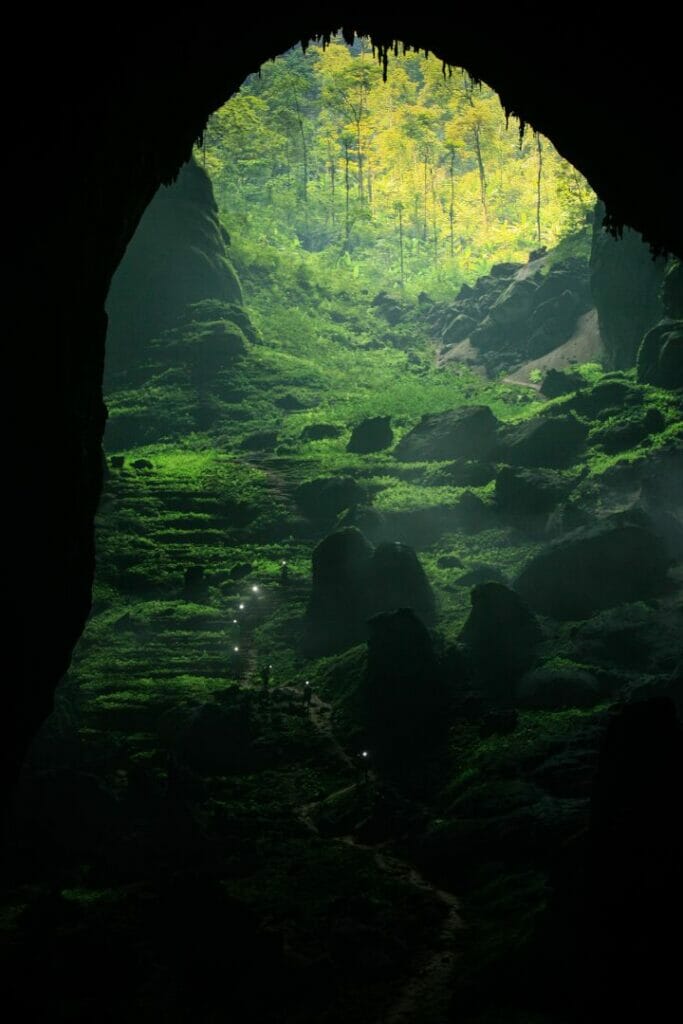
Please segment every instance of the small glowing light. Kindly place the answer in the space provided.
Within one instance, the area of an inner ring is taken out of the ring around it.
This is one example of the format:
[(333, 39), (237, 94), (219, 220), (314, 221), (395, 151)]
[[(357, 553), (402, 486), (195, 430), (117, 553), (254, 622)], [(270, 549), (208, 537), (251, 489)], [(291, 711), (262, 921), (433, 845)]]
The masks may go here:
[(368, 751), (364, 751), (366, 750), (362, 751), (362, 755), (360, 755), (364, 758), (367, 758), (369, 755)]
[(239, 605), (239, 609), (242, 610), (244, 610), (245, 606), (244, 603), (240, 603)]
[(239, 647), (238, 646), (234, 646), (233, 650), (235, 651), (233, 652), (237, 652), (239, 651)]
[(233, 624), (237, 624), (237, 621), (239, 621), (235, 618), (232, 620)]
[(256, 585), (252, 585), (251, 589), (252, 591), (252, 592), (256, 593), (259, 591), (259, 587)]
[(269, 664), (268, 668), (272, 670), (273, 667), (272, 664)]
[(310, 686), (310, 681), (308, 680), (305, 681), (305, 686)]
[(288, 565), (286, 560), (282, 560), (281, 564), (284, 566)]

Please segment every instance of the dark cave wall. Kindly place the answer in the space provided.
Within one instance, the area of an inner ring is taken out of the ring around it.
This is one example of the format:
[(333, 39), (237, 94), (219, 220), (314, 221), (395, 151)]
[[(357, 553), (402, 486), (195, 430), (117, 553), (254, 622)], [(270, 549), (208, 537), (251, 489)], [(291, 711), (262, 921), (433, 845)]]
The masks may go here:
[(561, 153), (583, 172), (606, 203), (612, 219), (635, 227), (651, 244), (683, 255), (683, 234), (675, 132), (678, 85), (677, 33), (660, 10), (651, 20), (599, 25), (578, 16), (558, 27), (556, 19), (493, 23), (489, 10), (473, 16), (442, 14), (378, 14), (373, 3), (359, 8), (340, 5), (324, 17), (298, 7), (288, 16), (265, 22), (260, 12), (237, 33), (227, 9), (170, 14), (146, 25), (143, 12), (117, 8), (116, 20), (95, 29), (64, 10), (19, 24), (12, 31), (26, 68), (12, 98), (6, 132), (21, 143), (21, 170), (15, 180), (10, 213), (16, 215), (16, 236), (10, 240), (16, 283), (11, 293), (10, 337), (17, 338), (11, 372), (29, 407), (21, 422), (18, 478), (21, 568), (13, 579), (12, 604), (20, 646), (21, 671), (9, 679), (1, 743), (4, 780), (15, 775), (27, 741), (50, 709), (53, 689), (64, 671), (88, 613), (94, 564), (93, 519), (101, 484), (100, 442), (105, 420), (101, 383), (106, 320), (103, 310), (109, 282), (142, 213), (161, 182), (169, 182), (186, 159), (207, 118), (264, 60), (285, 50), (301, 38), (336, 29), (341, 22), (386, 43), (401, 38), (469, 71), (498, 90), (507, 108), (549, 136)]

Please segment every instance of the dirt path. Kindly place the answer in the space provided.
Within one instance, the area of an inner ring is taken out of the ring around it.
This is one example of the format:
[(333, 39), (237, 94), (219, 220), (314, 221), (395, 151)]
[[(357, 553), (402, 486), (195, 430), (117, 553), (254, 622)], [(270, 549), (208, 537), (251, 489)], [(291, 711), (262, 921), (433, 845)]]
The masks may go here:
[[(447, 1017), (452, 991), (452, 973), (458, 955), (456, 945), (457, 933), (462, 927), (457, 898), (450, 892), (437, 888), (425, 879), (414, 866), (400, 859), (387, 849), (387, 843), (372, 846), (361, 843), (349, 834), (336, 840), (372, 853), (377, 867), (386, 874), (423, 892), (431, 894), (445, 909), (445, 917), (431, 947), (424, 951), (417, 961), (413, 971), (397, 993), (395, 999), (378, 1020), (376, 1024), (441, 1024)], [(358, 766), (342, 747), (334, 735), (331, 725), (331, 707), (314, 695), (310, 709), (310, 719), (317, 730), (331, 745), (342, 762), (354, 771), (358, 771)], [(321, 801), (315, 801), (297, 808), (298, 816), (312, 834), (319, 835), (312, 814)], [(339, 796), (352, 790), (357, 783), (352, 783), (329, 796)], [(377, 781), (372, 771), (368, 773), (368, 781)]]

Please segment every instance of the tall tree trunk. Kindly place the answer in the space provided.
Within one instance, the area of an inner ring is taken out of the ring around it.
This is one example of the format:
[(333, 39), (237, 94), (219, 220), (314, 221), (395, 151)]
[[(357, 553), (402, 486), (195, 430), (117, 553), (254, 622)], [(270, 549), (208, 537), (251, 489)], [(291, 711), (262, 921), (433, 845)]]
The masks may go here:
[(541, 135), (537, 132), (536, 137), (538, 164), (537, 162), (537, 166), (536, 212), (537, 240), (540, 247), (542, 243), (541, 212), (542, 191), (543, 155)]
[(330, 182), (331, 204), (331, 224), (334, 229), (336, 222), (335, 197), (335, 186), (336, 170), (334, 156), (330, 150), (328, 151), (329, 155), (329, 168)]
[(303, 119), (301, 112), (297, 91), (294, 89), (294, 101), (298, 126), (301, 138), (302, 154), (303, 186), (303, 199), (305, 205), (308, 201), (308, 149)]
[(454, 258), (454, 197), (455, 193), (454, 176), (454, 167), (455, 153), (453, 148), (451, 148), (450, 155), (449, 171), (450, 183), (449, 227), (450, 241), (450, 255)]
[(480, 187), (480, 194), (484, 215), (485, 224), (488, 225), (487, 190), (487, 185), (485, 167), (482, 154), (481, 145), (480, 129), (478, 125), (475, 125), (473, 130), (474, 144), (478, 167)]
[(344, 248), (348, 249), (350, 230), (350, 189), (349, 148), (348, 141), (345, 140), (344, 145), (345, 169), (345, 235)]
[(428, 159), (425, 153), (424, 160), (424, 172), (423, 195), (423, 241), (427, 243), (428, 237)]
[(403, 207), (400, 203), (398, 207), (399, 225), (399, 238), (400, 260), (400, 270), (401, 286), (403, 289), (405, 284), (404, 263), (403, 227)]

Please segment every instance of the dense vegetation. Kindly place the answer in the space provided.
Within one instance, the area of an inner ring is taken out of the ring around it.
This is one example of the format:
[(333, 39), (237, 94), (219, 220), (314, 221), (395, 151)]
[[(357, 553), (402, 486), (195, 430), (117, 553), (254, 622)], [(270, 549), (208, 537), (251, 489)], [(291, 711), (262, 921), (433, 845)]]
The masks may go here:
[(521, 259), (539, 245), (551, 245), (583, 226), (595, 199), (586, 183), (544, 137), (527, 132), (521, 138), (515, 121), (507, 122), (496, 94), (485, 86), (474, 85), (462, 71), (443, 69), (438, 61), (410, 50), (395, 57), (388, 80), (363, 39), (350, 47), (335, 39), (326, 49), (312, 45), (305, 53), (296, 49), (266, 65), (210, 121), (199, 156), (214, 182), (218, 203), (240, 251), (273, 246), (291, 254), (300, 249), (316, 253), (321, 271), (331, 275), (340, 267), (360, 277), (372, 288), (404, 286), (409, 292), (451, 293), (462, 280), (471, 280), (496, 261)]

